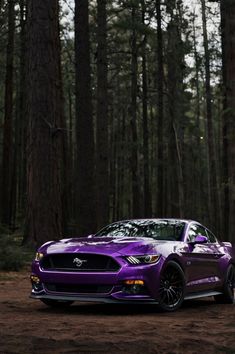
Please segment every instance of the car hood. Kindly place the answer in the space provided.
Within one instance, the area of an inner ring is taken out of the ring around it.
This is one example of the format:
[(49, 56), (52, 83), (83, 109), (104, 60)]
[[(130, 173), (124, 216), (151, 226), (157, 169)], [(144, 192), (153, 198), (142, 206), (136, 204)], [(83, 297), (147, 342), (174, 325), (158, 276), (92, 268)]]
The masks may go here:
[(172, 249), (172, 247), (175, 247), (176, 242), (172, 241), (156, 241), (150, 238), (143, 237), (131, 238), (125, 238), (99, 237), (89, 236), (85, 238), (70, 239), (66, 239), (55, 242), (51, 242), (44, 245), (38, 250), (44, 254), (65, 253), (95, 253), (111, 255), (119, 254), (124, 255), (131, 255), (152, 254), (161, 253), (165, 247)]

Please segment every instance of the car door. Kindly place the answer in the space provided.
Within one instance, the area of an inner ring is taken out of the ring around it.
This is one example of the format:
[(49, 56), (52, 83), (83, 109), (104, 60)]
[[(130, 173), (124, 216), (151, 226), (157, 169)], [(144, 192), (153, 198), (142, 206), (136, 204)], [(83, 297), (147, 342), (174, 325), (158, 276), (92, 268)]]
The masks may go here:
[[(186, 244), (187, 244), (185, 252), (187, 268), (186, 270), (187, 286), (191, 291), (195, 291), (208, 290), (214, 289), (221, 284), (221, 278), (219, 275), (219, 261), (223, 254), (220, 249), (219, 245), (216, 239), (213, 240), (216, 242), (211, 242), (207, 231), (201, 224), (191, 223), (187, 231), (186, 238)], [(195, 244), (193, 243), (197, 235), (202, 235), (207, 237), (208, 242)]]

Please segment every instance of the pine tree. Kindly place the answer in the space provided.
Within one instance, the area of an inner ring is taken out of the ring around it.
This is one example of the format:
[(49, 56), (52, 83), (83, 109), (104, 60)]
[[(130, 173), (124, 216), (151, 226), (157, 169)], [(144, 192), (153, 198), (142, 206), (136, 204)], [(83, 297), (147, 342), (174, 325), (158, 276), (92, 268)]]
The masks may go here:
[(222, 25), (223, 33), (223, 50), (224, 58), (223, 56), (224, 74), (225, 102), (225, 109), (223, 114), (224, 124), (224, 138), (225, 156), (227, 168), (228, 178), (225, 182), (228, 186), (228, 198), (224, 199), (229, 203), (225, 205), (225, 207), (228, 213), (228, 228), (228, 234), (224, 236), (232, 241), (234, 240), (235, 230), (235, 221), (234, 217), (235, 209), (235, 163), (234, 165), (235, 157), (235, 84), (234, 86), (235, 78), (235, 3), (230, 0), (222, 0), (222, 13), (223, 27)]
[(12, 189), (13, 167), (13, 93), (14, 51), (15, 23), (15, 0), (8, 0), (8, 35), (7, 42), (6, 65), (5, 88), (4, 120), (3, 131), (3, 142), (2, 165), (1, 187), (1, 191), (0, 193), (1, 197), (0, 204), (1, 209), (0, 219), (3, 224), (10, 226), (12, 221)]
[(77, 229), (80, 234), (84, 234), (94, 232), (96, 228), (95, 201), (94, 174), (94, 128), (92, 102), (91, 89), (91, 78), (89, 29), (88, 14), (88, 1), (75, 0), (75, 48), (76, 70), (76, 138), (77, 140), (76, 163), (76, 218), (78, 226)]
[(62, 194), (61, 189), (62, 147), (63, 130), (61, 126), (61, 90), (60, 55), (59, 26), (58, 22), (59, 10), (58, 0), (28, 0), (28, 26), (27, 30), (28, 34), (27, 69), (27, 97), (28, 131), (27, 154), (27, 210), (26, 229), (24, 242), (30, 244), (38, 245), (49, 240), (58, 239), (62, 237)]
[(107, 5), (106, 0), (98, 0), (97, 3), (97, 111), (96, 134), (96, 191), (97, 195), (96, 206), (97, 225), (99, 228), (108, 223), (109, 219), (109, 167), (108, 163), (109, 157), (109, 153), (108, 120), (108, 72), (107, 49), (107, 12), (106, 7)]

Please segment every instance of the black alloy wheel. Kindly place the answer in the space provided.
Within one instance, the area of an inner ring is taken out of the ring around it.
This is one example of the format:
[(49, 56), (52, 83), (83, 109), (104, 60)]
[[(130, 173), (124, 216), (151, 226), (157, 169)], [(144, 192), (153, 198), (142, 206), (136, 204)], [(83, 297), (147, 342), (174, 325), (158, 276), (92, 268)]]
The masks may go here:
[(178, 309), (181, 305), (184, 299), (185, 285), (185, 279), (183, 271), (177, 263), (173, 261), (169, 261), (162, 273), (160, 277), (159, 300), (159, 306), (162, 310), (170, 312)]
[(234, 298), (235, 278), (235, 266), (231, 264), (230, 264), (227, 269), (225, 280), (223, 288), (223, 294), (219, 295), (217, 295), (214, 297), (217, 303), (232, 304), (234, 303)]

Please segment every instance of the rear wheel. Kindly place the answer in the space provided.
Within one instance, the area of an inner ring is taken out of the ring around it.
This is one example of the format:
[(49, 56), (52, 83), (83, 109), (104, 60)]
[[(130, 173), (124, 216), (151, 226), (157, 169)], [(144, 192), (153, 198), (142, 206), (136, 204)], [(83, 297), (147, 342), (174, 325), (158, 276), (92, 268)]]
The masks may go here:
[(159, 306), (162, 310), (167, 311), (174, 311), (178, 309), (181, 305), (184, 299), (185, 285), (185, 280), (184, 273), (180, 266), (174, 261), (169, 261), (162, 273), (160, 277), (159, 300)]
[(214, 296), (217, 303), (231, 304), (234, 303), (234, 296), (235, 278), (235, 266), (231, 264), (230, 264), (227, 269), (225, 280), (223, 288), (223, 294)]
[(42, 299), (44, 298), (40, 299), (43, 303), (50, 307), (57, 308), (65, 308), (70, 306), (73, 302), (73, 301), (60, 300), (48, 299)]

